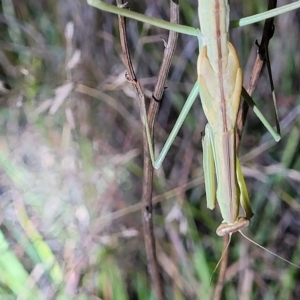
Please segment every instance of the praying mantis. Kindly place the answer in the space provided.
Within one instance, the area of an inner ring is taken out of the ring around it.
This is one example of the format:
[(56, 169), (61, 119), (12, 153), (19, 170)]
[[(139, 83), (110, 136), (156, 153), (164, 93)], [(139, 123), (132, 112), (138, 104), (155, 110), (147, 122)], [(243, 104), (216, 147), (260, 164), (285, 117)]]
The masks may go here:
[(190, 27), (148, 17), (104, 2), (100, 0), (87, 0), (88, 4), (102, 10), (130, 18), (166, 29), (197, 37), (200, 48), (197, 65), (197, 80), (192, 89), (174, 127), (160, 153), (155, 161), (146, 115), (142, 118), (147, 133), (150, 154), (154, 168), (160, 167), (166, 155), (191, 107), (198, 95), (200, 96), (203, 109), (208, 121), (203, 140), (204, 173), (208, 208), (214, 209), (216, 200), (219, 205), (223, 221), (216, 231), (220, 237), (243, 229), (248, 226), (250, 220), (253, 215), (247, 190), (236, 151), (235, 143), (236, 121), (241, 95), (251, 104), (255, 113), (277, 142), (281, 137), (272, 127), (264, 117), (242, 86), (242, 72), (236, 51), (228, 38), (229, 27), (243, 26), (276, 16), (282, 13), (296, 9), (300, 7), (300, 1), (295, 2), (257, 15), (241, 19), (230, 23), (229, 18), (229, 4), (227, 0), (198, 0), (198, 10), (200, 25), (200, 29)]

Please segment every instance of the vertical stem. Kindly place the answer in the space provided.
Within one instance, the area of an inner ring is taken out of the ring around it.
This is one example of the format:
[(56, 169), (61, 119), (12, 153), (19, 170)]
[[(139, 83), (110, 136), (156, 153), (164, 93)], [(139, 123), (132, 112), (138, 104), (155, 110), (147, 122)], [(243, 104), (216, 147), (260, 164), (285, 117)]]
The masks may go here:
[[(144, 163), (142, 203), (143, 224), (145, 245), (148, 264), (148, 268), (156, 295), (156, 299), (160, 300), (164, 300), (163, 290), (156, 253), (155, 240), (153, 224), (152, 191), (153, 185), (153, 169), (148, 146), (146, 131), (144, 126), (143, 135)], [(170, 68), (172, 58), (175, 50), (178, 34), (174, 32), (170, 32), (167, 46), (164, 52), (163, 61), (160, 69), (158, 79), (153, 94), (152, 100), (149, 107), (147, 117), (149, 124), (151, 138), (153, 141), (153, 133), (155, 120), (159, 109), (159, 101), (161, 100), (165, 86), (166, 79)], [(143, 119), (142, 111), (141, 107), (145, 107), (145, 98), (140, 83), (138, 82), (133, 69), (128, 48), (126, 37), (126, 28), (124, 18), (119, 16), (120, 37), (122, 46), (122, 51), (124, 63), (126, 67), (128, 80), (134, 85), (139, 101), (141, 119)], [(174, 23), (179, 23), (179, 5), (173, 1), (171, 1), (170, 12), (170, 21)], [(117, 0), (118, 6), (123, 5), (122, 0)]]
[(229, 236), (228, 234), (223, 237), (223, 251), (221, 252), (225, 251), (223, 255), (221, 263), (220, 270), (216, 287), (215, 288), (213, 299), (213, 300), (217, 300), (221, 299), (224, 285), (226, 271), (227, 269), (229, 253), (229, 249), (228, 244), (229, 240)]
[[(144, 141), (144, 165), (143, 188), (143, 218), (145, 243), (148, 261), (156, 262), (149, 265), (152, 278), (152, 280), (157, 290), (162, 290), (159, 274), (157, 259), (156, 254), (155, 239), (153, 231), (152, 210), (152, 197), (153, 169), (150, 157), (146, 134), (144, 129), (143, 139)], [(167, 46), (165, 49), (163, 59), (156, 84), (154, 90), (152, 100), (149, 107), (147, 117), (152, 141), (153, 141), (154, 125), (159, 108), (159, 105), (162, 98), (165, 87), (165, 84), (176, 46), (178, 33), (170, 31)], [(170, 1), (170, 21), (174, 23), (179, 23), (179, 5), (173, 1)]]
[[(268, 52), (268, 47), (270, 39), (273, 37), (274, 31), (274, 17), (266, 20), (264, 25), (262, 38), (260, 44), (256, 43), (258, 47), (258, 51), (255, 63), (253, 68), (252, 73), (249, 84), (247, 88), (247, 91), (250, 96), (252, 95), (257, 85), (258, 80), (264, 66), (267, 62), (269, 75), (271, 86), (272, 94), (274, 94), (274, 89), (269, 59)], [(247, 101), (243, 101), (240, 109), (238, 114), (237, 123), (237, 129), (236, 146), (238, 150), (239, 144), (241, 139), (249, 107), (249, 105), (245, 102)], [(268, 10), (275, 8), (277, 4), (277, 0), (269, 0)], [(276, 103), (275, 104), (275, 116), (277, 119), (277, 114)], [(280, 132), (278, 122), (276, 122), (277, 131)]]

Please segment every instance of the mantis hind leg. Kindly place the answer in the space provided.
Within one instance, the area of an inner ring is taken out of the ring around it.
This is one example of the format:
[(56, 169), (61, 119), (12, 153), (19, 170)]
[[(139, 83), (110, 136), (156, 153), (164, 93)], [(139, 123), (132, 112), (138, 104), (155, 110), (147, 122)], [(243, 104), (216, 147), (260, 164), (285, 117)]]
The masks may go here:
[(277, 124), (276, 123), (276, 128), (279, 128), (277, 131), (274, 130), (272, 126), (266, 119), (255, 103), (252, 98), (243, 87), (242, 89), (242, 95), (245, 100), (248, 104), (253, 110), (253, 111), (263, 124), (270, 133), (276, 142), (278, 142), (281, 138), (280, 132), (280, 127), (278, 121), (278, 119), (276, 120)]
[(213, 210), (215, 206), (216, 196), (216, 186), (215, 169), (215, 165), (212, 146), (211, 127), (208, 123), (205, 128), (205, 134), (202, 140), (203, 154), (203, 168), (205, 185), (206, 195), (207, 207), (212, 210)]
[(142, 108), (144, 117), (143, 118), (143, 125), (145, 126), (146, 130), (148, 144), (151, 158), (153, 167), (157, 170), (161, 165), (166, 155), (178, 133), (191, 107), (195, 101), (195, 100), (199, 94), (199, 86), (198, 81), (196, 81), (182, 109), (174, 126), (172, 130), (161, 151), (156, 160), (154, 156), (152, 143), (150, 133), (149, 127), (147, 122), (146, 109), (145, 107)]

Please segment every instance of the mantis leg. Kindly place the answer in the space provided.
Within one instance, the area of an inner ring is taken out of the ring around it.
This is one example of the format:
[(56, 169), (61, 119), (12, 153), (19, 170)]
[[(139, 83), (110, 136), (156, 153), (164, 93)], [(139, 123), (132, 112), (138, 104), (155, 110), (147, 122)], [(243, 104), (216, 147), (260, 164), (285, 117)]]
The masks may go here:
[[(201, 34), (199, 30), (195, 28), (183, 25), (175, 24), (166, 21), (145, 16), (145, 15), (127, 10), (123, 8), (120, 8), (114, 5), (108, 4), (101, 0), (87, 0), (88, 4), (101, 10), (109, 12), (126, 17), (130, 18), (162, 28), (169, 30), (176, 31), (176, 32), (199, 37)], [(300, 0), (299, 1), (261, 13), (253, 16), (242, 18), (239, 20), (231, 21), (230, 26), (232, 28), (244, 26), (262, 21), (268, 18), (274, 17), (281, 14), (294, 10), (300, 7)]]
[(272, 9), (265, 12), (261, 13), (251, 16), (243, 18), (239, 20), (235, 20), (230, 22), (230, 27), (233, 28), (244, 26), (259, 22), (269, 18), (277, 16), (283, 13), (285, 13), (296, 9), (300, 7), (300, 1), (296, 1), (296, 2), (288, 4), (284, 6)]
[[(266, 119), (262, 113), (258, 108), (251, 96), (250, 96), (244, 88), (242, 88), (242, 95), (245, 100), (253, 110), (256, 115), (273, 137), (276, 142), (278, 142), (281, 138), (280, 132), (274, 130), (272, 126)], [(276, 127), (279, 128), (279, 127), (278, 123)], [(278, 122), (278, 120), (275, 121)]]
[[(148, 116), (144, 115), (143, 122), (146, 129), (148, 145), (149, 145), (150, 154), (153, 166), (157, 170), (161, 165), (167, 153), (171, 146), (181, 127), (188, 113), (196, 98), (199, 94), (199, 86), (198, 82), (196, 82), (193, 87), (186, 101), (170, 134), (161, 151), (156, 160), (155, 161), (153, 150), (152, 142), (151, 140), (149, 127), (147, 121), (147, 117)], [(144, 114), (146, 113), (144, 108)]]
[(200, 33), (198, 29), (188, 26), (184, 25), (176, 24), (163, 20), (150, 17), (146, 16), (143, 14), (138, 13), (106, 3), (100, 0), (87, 0), (88, 4), (101, 10), (116, 14), (122, 16), (126, 17), (161, 28), (189, 35), (198, 37)]
[(202, 140), (203, 156), (203, 167), (205, 187), (206, 195), (207, 207), (212, 210), (215, 208), (216, 196), (216, 188), (215, 167), (215, 163), (213, 153), (212, 142), (211, 131), (211, 127), (208, 123), (205, 128), (205, 134)]

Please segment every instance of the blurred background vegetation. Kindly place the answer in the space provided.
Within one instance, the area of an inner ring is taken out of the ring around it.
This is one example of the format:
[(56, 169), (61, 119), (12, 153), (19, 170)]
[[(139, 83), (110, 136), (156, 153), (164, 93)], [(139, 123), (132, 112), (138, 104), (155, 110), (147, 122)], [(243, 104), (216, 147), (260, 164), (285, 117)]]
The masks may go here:
[[(119, 41), (117, 17), (89, 7), (84, 0), (33, 1), (1, 0), (0, 25), (1, 42), (0, 51), (1, 78), (7, 84), (1, 95), (0, 126), (0, 201), (1, 208), (0, 247), (0, 299), (149, 299), (155, 299), (147, 271), (142, 228), (141, 203), (142, 171), (142, 132), (136, 96), (130, 84), (126, 82)], [(300, 187), (299, 130), (300, 122), (299, 75), (300, 67), (299, 10), (275, 18), (276, 30), (270, 45), (270, 55), (278, 101), (283, 138), (277, 145), (251, 111), (240, 147), (240, 155), (252, 205), (255, 214), (246, 233), (260, 244), (299, 265), (300, 255), (298, 237), (300, 232), (299, 203)], [(166, 299), (210, 299), (217, 277), (215, 273), (210, 286), (210, 277), (222, 253), (222, 240), (214, 232), (222, 220), (218, 209), (210, 212), (206, 207), (202, 163), (201, 134), (206, 122), (198, 100), (154, 180), (156, 208), (154, 217), (158, 259), (160, 264), (165, 288)], [(237, 234), (233, 236), (223, 299), (300, 299), (299, 270), (262, 251)], [(191, 37), (180, 35), (156, 127), (155, 146), (160, 150), (196, 78), (197, 40)], [(144, 88), (146, 96), (150, 96), (159, 68), (164, 47), (162, 39), (167, 37), (167, 31), (128, 20), (128, 38), (137, 75)], [(231, 37), (240, 57), (246, 86), (249, 80), (256, 53), (255, 40), (261, 38), (263, 22), (231, 31)], [(169, 1), (146, 1), (129, 1), (132, 10), (168, 20)], [(266, 10), (267, 1), (243, 1), (231, 0), (231, 18), (236, 19)], [(272, 120), (272, 101), (268, 78), (265, 71), (253, 96), (265, 114)], [(181, 23), (199, 28), (196, 0), (181, 1)], [(279, 7), (290, 1), (278, 1)]]

